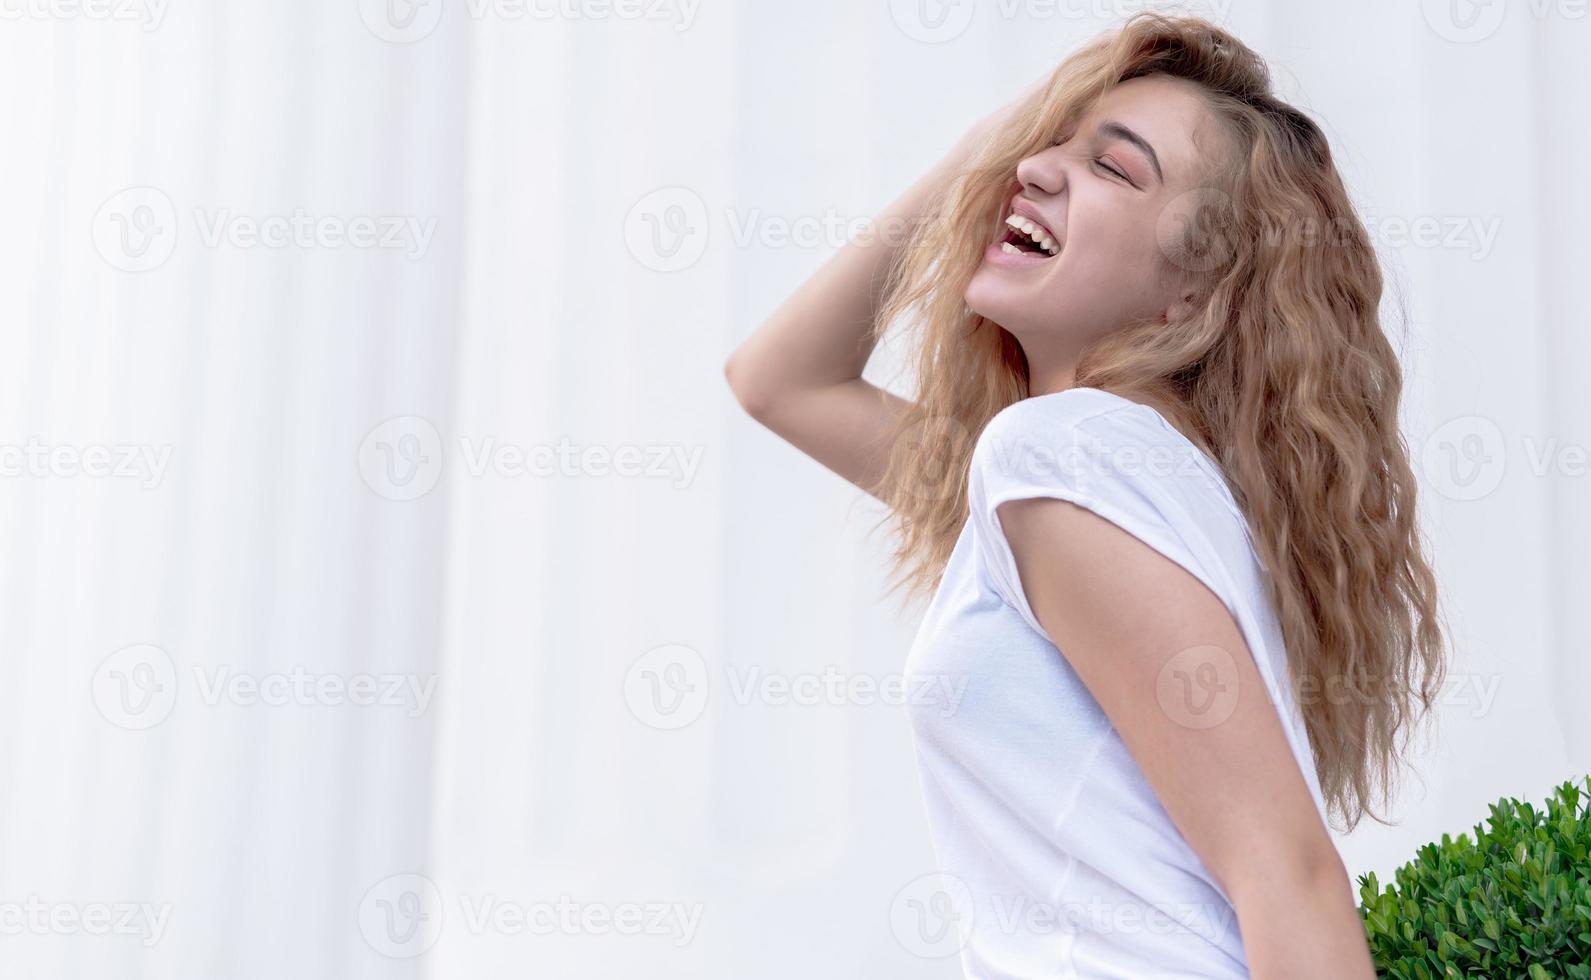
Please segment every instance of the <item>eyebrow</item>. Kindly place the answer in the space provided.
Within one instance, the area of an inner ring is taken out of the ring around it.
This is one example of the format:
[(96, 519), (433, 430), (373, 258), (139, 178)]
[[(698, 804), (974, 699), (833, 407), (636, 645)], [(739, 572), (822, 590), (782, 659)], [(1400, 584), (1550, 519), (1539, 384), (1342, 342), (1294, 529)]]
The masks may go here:
[(1130, 128), (1116, 121), (1104, 121), (1098, 127), (1098, 132), (1103, 136), (1122, 139), (1134, 145), (1144, 153), (1152, 166), (1159, 181), (1164, 184), (1164, 178), (1158, 157), (1150, 143)]

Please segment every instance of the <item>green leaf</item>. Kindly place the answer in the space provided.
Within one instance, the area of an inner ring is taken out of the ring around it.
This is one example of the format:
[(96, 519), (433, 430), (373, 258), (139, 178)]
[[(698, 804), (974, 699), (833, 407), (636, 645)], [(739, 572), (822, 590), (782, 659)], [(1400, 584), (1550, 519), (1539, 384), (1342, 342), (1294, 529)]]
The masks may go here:
[(1360, 914), (1379, 976), (1395, 980), (1419, 980), (1528, 977), (1532, 980), (1591, 980), (1591, 774), (1580, 780), (1586, 793), (1573, 780), (1559, 785), (1542, 806), (1507, 798), (1488, 805), (1490, 820), (1473, 825), (1473, 833), (1441, 834), (1439, 841), (1418, 848), (1409, 862), (1394, 870), (1389, 884), (1372, 872), (1359, 876)]

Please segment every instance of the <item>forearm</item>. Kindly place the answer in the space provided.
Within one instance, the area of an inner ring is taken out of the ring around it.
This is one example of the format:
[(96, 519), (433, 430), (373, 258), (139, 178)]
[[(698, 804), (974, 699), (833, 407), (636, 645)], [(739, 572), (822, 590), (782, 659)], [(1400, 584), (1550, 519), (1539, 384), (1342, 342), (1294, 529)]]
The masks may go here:
[(1049, 71), (1029, 84), (1017, 98), (974, 123), (932, 167), (873, 218), (868, 234), (846, 245), (793, 293), (763, 324), (732, 353), (725, 370), (741, 400), (767, 401), (770, 393), (811, 390), (846, 384), (859, 378), (875, 346), (875, 322), (891, 268), (917, 224), (929, 214), (982, 141), (1024, 107), (1032, 105), (1053, 78)]
[(1235, 903), (1251, 976), (1256, 980), (1376, 980), (1365, 931), (1347, 874), (1339, 864), (1316, 875), (1259, 874)]
[(859, 379), (875, 345), (873, 329), (889, 271), (913, 230), (947, 188), (965, 154), (962, 141), (873, 218), (869, 227), (835, 254), (778, 307), (772, 315), (732, 353), (727, 370), (737, 391), (757, 390), (763, 392), (812, 390)]

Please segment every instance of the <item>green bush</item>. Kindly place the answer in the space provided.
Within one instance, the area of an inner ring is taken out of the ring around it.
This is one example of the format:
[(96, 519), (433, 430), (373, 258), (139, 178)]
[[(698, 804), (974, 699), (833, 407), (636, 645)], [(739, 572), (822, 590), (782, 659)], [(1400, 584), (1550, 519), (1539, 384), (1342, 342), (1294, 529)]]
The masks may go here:
[(1395, 872), (1396, 884), (1380, 889), (1374, 873), (1359, 876), (1361, 912), (1378, 975), (1396, 980), (1437, 980), (1441, 978), (1591, 980), (1591, 777), (1586, 777), (1584, 791), (1568, 781), (1557, 787), (1544, 812), (1506, 797), (1490, 807), (1489, 830), (1475, 824), (1475, 840), (1464, 834), (1421, 847), (1415, 859)]

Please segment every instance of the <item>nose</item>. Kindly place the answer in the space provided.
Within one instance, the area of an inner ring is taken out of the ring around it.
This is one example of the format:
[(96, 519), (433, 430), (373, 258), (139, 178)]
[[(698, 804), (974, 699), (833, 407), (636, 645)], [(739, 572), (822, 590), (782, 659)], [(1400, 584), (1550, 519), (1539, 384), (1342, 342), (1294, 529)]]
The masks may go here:
[(1059, 194), (1066, 184), (1065, 152), (1062, 146), (1056, 145), (1026, 157), (1019, 162), (1016, 169), (1017, 181), (1030, 193), (1049, 195)]

